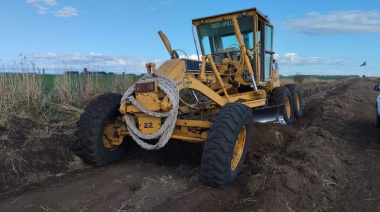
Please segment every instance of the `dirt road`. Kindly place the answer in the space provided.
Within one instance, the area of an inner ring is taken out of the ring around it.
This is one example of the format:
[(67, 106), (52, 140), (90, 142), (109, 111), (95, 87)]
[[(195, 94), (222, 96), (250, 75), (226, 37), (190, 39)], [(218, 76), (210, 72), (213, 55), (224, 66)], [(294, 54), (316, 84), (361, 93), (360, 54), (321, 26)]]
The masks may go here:
[(255, 124), (254, 133), (244, 172), (233, 185), (224, 189), (209, 188), (200, 184), (198, 176), (202, 146), (178, 141), (172, 141), (160, 151), (145, 151), (136, 146), (132, 147), (125, 159), (116, 165), (96, 169), (83, 164), (78, 160), (74, 160), (76, 170), (57, 173), (55, 178), (50, 178), (36, 185), (1, 193), (0, 211), (380, 211), (380, 130), (374, 127), (376, 93), (372, 89), (376, 83), (365, 78), (357, 78), (334, 89), (304, 99), (305, 117), (290, 126), (274, 124)]

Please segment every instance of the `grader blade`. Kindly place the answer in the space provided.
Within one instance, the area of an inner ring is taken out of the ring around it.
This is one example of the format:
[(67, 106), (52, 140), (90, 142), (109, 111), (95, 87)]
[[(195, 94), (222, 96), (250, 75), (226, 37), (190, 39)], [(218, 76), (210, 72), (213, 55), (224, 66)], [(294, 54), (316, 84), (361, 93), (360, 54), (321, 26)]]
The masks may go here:
[(275, 123), (286, 124), (286, 122), (284, 118), (284, 115), (282, 111), (281, 106), (272, 106), (270, 107), (263, 108), (259, 109), (256, 109), (252, 110), (253, 116), (253, 122), (258, 123)]

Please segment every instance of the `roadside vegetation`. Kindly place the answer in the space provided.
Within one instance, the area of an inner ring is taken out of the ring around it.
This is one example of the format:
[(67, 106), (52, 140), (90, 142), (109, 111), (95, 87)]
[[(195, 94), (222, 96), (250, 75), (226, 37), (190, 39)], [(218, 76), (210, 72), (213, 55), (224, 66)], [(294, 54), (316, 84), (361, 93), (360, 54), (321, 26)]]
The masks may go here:
[(0, 161), (3, 167), (0, 176), (0, 199), (9, 197), (10, 193), (20, 191), (34, 185), (64, 176), (72, 171), (83, 170), (86, 166), (73, 154), (72, 150), (74, 139), (73, 135), (76, 128), (76, 123), (85, 106), (94, 98), (100, 94), (109, 92), (124, 93), (138, 77), (136, 76), (114, 75), (78, 74), (43, 74), (32, 68), (22, 67), (12, 73), (6, 73), (0, 68)]
[(355, 78), (360, 76), (354, 75), (309, 75), (295, 74), (297, 75), (283, 76), (280, 75), (280, 78), (281, 84), (286, 84), (295, 83), (299, 85), (304, 84), (312, 83), (317, 82), (331, 82), (340, 80), (344, 80), (350, 78)]
[[(119, 93), (123, 93), (137, 80), (139, 76), (118, 75), (72, 74), (36, 74), (41, 72), (32, 67), (27, 67), (21, 64), (15, 73), (6, 73), (0, 69), (0, 121), (10, 115), (16, 115), (22, 117), (30, 118), (37, 121), (43, 121), (55, 119), (74, 119), (78, 117), (82, 110), (92, 99), (101, 94), (109, 92)], [(298, 74), (293, 76), (280, 76), (280, 80), (282, 84), (286, 84), (295, 83), (309, 91), (309, 87), (318, 89), (329, 82), (339, 81), (358, 76), (327, 76), (305, 75)]]
[(352, 75), (337, 75), (333, 76), (333, 75), (329, 76), (321, 75), (305, 75), (297, 74), (293, 76), (280, 76), (280, 79), (281, 85), (289, 84), (293, 83), (297, 84), (300, 88), (302, 95), (304, 98), (320, 92), (321, 91), (323, 91), (335, 88), (345, 84), (349, 81), (355, 78), (357, 78), (360, 76)]
[(44, 121), (52, 119), (63, 118), (62, 115), (75, 116), (79, 115), (86, 104), (95, 97), (103, 93), (109, 92), (120, 93), (124, 93), (127, 89), (136, 79), (136, 77), (121, 75), (94, 75), (90, 74), (86, 75), (82, 75), (57, 74), (53, 75), (49, 74), (37, 74), (33, 71), (24, 70), (17, 73), (0, 73), (0, 120), (7, 118), (3, 116), (14, 115), (30, 118), (39, 121)]

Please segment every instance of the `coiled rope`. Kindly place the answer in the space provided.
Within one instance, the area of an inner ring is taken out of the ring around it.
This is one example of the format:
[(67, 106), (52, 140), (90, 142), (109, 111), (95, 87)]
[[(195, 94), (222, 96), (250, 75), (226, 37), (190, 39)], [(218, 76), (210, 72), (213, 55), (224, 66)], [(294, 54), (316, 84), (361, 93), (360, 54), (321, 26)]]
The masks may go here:
[[(135, 85), (132, 86), (126, 91), (121, 100), (121, 104), (125, 101), (129, 104), (131, 104), (138, 108), (142, 112), (150, 116), (161, 118), (166, 117), (164, 123), (158, 131), (154, 133), (150, 134), (144, 134), (139, 131), (136, 126), (133, 115), (129, 114), (124, 115), (126, 122), (128, 130), (133, 139), (138, 143), (138, 145), (147, 150), (152, 150), (159, 149), (166, 145), (172, 134), (175, 124), (177, 117), (179, 105), (179, 93), (177, 84), (172, 80), (156, 73), (146, 74), (136, 82), (139, 83), (143, 83), (156, 81), (159, 88), (167, 95), (172, 107), (168, 112), (157, 112), (149, 110), (137, 102), (133, 95), (135, 89)], [(142, 139), (150, 140), (159, 138), (159, 141), (154, 145), (149, 144), (143, 141)]]

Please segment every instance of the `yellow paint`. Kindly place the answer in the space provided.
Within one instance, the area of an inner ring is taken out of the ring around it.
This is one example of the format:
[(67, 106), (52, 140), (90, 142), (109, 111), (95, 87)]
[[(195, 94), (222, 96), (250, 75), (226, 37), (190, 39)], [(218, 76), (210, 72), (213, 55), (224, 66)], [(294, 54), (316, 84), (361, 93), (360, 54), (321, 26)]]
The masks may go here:
[(136, 119), (138, 119), (138, 123), (139, 127), (137, 128), (141, 131), (140, 132), (147, 135), (152, 134), (158, 131), (161, 127), (161, 118), (146, 116), (140, 116)]
[(234, 147), (233, 154), (231, 161), (231, 169), (233, 172), (238, 165), (240, 161), (244, 149), (247, 133), (246, 135), (246, 130), (245, 126), (243, 126), (238, 135), (238, 137)]
[(178, 126), (196, 127), (205, 128), (210, 128), (212, 124), (212, 122), (196, 120), (189, 120), (177, 119), (176, 124)]
[(166, 112), (169, 111), (172, 106), (172, 105), (169, 101), (168, 97), (166, 96), (165, 96), (162, 101), (160, 105), (162, 111)]
[[(266, 90), (270, 92), (275, 88), (280, 86), (279, 75), (278, 70), (272, 70), (271, 75), (272, 79), (269, 81), (261, 81), (261, 61), (260, 48), (264, 47), (259, 43), (258, 36), (260, 32), (258, 28), (259, 24), (269, 23), (269, 19), (256, 9), (249, 9), (236, 12), (223, 14), (210, 17), (202, 18), (193, 20), (193, 25), (197, 27), (202, 24), (205, 24), (228, 20), (232, 21), (236, 37), (240, 51), (240, 58), (227, 58), (223, 59), (222, 63), (214, 63), (212, 55), (202, 55), (202, 61), (180, 58), (176, 58), (172, 48), (166, 36), (160, 30), (159, 35), (172, 59), (166, 61), (156, 69), (155, 63), (148, 63), (146, 66), (148, 74), (153, 72), (173, 80), (177, 85), (180, 92), (183, 88), (192, 89), (196, 92), (201, 93), (208, 100), (206, 110), (210, 110), (216, 116), (220, 108), (224, 106), (227, 102), (237, 102), (252, 108), (268, 105)], [(211, 126), (212, 122), (201, 120), (192, 120), (178, 119), (175, 124), (176, 126), (170, 137), (190, 142), (204, 142), (208, 134), (208, 130)], [(119, 108), (120, 114), (132, 114), (136, 116), (135, 120), (139, 130), (145, 134), (150, 134), (155, 132), (161, 127), (162, 119), (148, 116), (144, 114), (136, 107), (123, 102)], [(156, 89), (152, 92), (139, 93), (135, 94), (136, 101), (149, 110), (160, 112), (165, 112), (170, 110), (172, 106), (167, 96), (158, 88), (156, 82)], [(105, 130), (104, 147), (111, 148), (121, 144), (123, 137), (130, 135), (125, 124), (116, 128), (110, 128)], [(253, 16), (253, 22), (252, 31), (254, 35), (253, 44), (253, 49), (249, 49), (245, 46), (237, 19), (244, 16)], [(239, 135), (234, 150), (234, 156), (231, 162), (231, 170), (235, 169), (240, 159), (244, 146), (246, 131), (244, 126)], [(252, 82), (248, 82), (241, 76), (248, 73), (248, 76), (254, 76), (256, 84), (267, 88), (265, 89), (259, 89), (255, 91), (249, 88)], [(181, 106), (179, 114), (186, 113), (199, 109), (192, 105)], [(196, 65), (191, 67), (191, 71), (187, 71), (186, 62), (191, 62)], [(199, 61), (199, 72), (196, 66)], [(285, 105), (290, 108), (290, 102)]]

